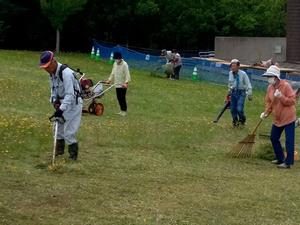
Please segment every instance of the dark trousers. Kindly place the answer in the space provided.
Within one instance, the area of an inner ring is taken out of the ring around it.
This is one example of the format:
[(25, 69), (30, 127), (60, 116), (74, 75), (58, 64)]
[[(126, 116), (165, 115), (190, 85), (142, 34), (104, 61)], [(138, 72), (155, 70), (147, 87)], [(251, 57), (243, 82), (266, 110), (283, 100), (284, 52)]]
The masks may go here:
[(116, 88), (116, 92), (118, 101), (120, 106), (121, 111), (127, 111), (127, 107), (126, 96), (127, 89), (125, 88)]
[[(279, 127), (278, 127), (273, 124), (271, 132), (271, 140), (275, 155), (276, 159), (282, 162), (284, 162), (288, 165), (293, 165), (294, 161), (294, 149), (295, 129), (295, 122), (293, 122), (285, 126)], [(285, 160), (284, 156), (282, 146), (280, 142), (280, 138), (283, 131), (285, 131), (286, 142), (285, 145), (287, 153), (287, 156)]]
[(242, 122), (240, 123), (244, 123), (246, 122), (246, 118), (244, 112), (244, 106), (246, 95), (246, 91), (244, 90), (233, 90), (231, 94), (231, 102), (230, 104), (233, 123)]
[(181, 65), (174, 68), (174, 77), (175, 79), (179, 79), (179, 74), (182, 66)]

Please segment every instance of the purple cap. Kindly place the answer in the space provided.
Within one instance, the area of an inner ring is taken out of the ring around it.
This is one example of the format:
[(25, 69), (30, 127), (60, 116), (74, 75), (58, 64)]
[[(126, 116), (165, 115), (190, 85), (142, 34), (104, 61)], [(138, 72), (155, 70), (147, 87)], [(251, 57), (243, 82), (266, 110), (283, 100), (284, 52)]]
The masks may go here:
[(42, 53), (40, 57), (40, 67), (43, 68), (47, 68), (51, 62), (54, 56), (53, 52), (49, 51), (46, 51), (42, 52)]

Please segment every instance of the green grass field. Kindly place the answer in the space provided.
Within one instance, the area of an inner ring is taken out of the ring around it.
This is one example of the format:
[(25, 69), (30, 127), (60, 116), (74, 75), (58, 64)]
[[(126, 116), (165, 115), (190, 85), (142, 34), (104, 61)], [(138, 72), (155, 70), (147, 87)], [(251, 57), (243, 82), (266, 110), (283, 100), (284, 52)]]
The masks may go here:
[[(222, 225), (287, 225), (300, 224), (300, 170), (298, 161), (291, 170), (279, 170), (268, 162), (270, 147), (269, 140), (258, 138), (254, 149), (256, 157), (244, 160), (227, 158), (225, 154), (255, 126), (263, 109), (263, 91), (254, 91), (254, 101), (245, 105), (249, 123), (245, 129), (232, 129), (228, 111), (218, 125), (211, 122), (223, 104), (226, 87), (219, 86), (203, 82), (195, 82), (184, 80), (174, 82), (159, 78), (151, 77), (149, 72), (131, 70), (132, 80), (128, 94), (129, 115), (125, 118), (117, 117), (118, 107), (114, 91), (107, 93), (102, 100), (105, 107), (104, 117), (84, 116), (79, 134), (80, 150), (78, 162), (64, 162), (62, 157), (57, 160), (62, 166), (56, 171), (49, 171), (47, 166), (51, 163), (52, 143), (51, 125), (47, 118), (54, 112), (49, 102), (49, 86), (48, 75), (38, 68), (39, 52), (0, 51), (0, 89), (0, 137), (1, 141), (0, 154), (0, 225), (8, 225), (107, 225), (139, 224)], [(106, 63), (93, 62), (84, 54), (61, 54), (58, 59), (75, 67), (79, 67), (95, 81), (107, 78), (112, 67)], [(271, 120), (267, 119), (258, 132), (265, 134), (270, 130)], [(297, 149), (299, 149), (299, 132), (297, 131)]]

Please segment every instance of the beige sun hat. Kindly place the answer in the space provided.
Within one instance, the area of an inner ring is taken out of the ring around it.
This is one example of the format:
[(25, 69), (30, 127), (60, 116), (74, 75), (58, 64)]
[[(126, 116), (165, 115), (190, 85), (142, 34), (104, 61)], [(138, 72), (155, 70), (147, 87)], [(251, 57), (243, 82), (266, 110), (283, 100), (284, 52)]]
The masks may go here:
[(265, 77), (278, 77), (276, 78), (280, 79), (280, 68), (274, 65), (270, 66), (267, 70), (262, 76)]

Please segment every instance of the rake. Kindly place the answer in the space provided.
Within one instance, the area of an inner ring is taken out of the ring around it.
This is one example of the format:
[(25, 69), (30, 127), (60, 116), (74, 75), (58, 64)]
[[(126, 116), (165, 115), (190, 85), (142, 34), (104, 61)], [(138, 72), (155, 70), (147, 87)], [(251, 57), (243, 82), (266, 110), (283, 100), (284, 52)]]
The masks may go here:
[(248, 158), (252, 156), (252, 149), (255, 142), (256, 132), (263, 120), (261, 118), (260, 120), (251, 134), (250, 134), (237, 144), (228, 154), (230, 156), (234, 158)]

